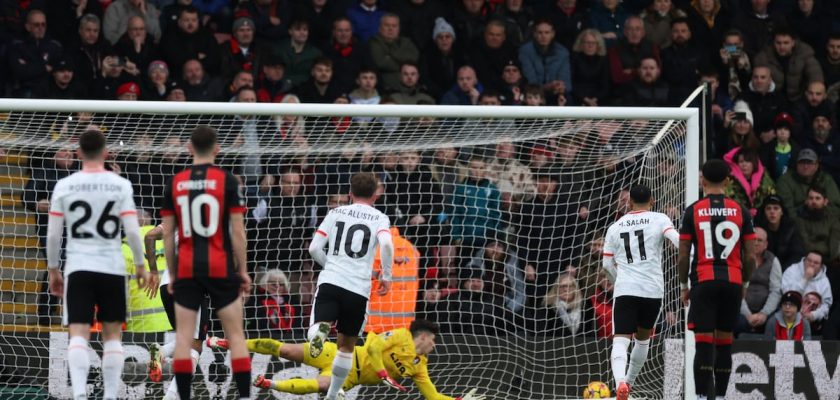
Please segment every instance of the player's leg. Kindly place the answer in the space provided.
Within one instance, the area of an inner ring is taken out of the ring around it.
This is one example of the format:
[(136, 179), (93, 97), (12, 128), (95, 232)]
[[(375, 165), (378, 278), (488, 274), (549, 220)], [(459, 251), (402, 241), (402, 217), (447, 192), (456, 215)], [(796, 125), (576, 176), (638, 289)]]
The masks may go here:
[[(193, 363), (193, 373), (198, 366), (199, 358), (202, 348), (202, 344), (206, 336), (207, 327), (209, 323), (209, 309), (208, 300), (205, 295), (199, 309), (190, 353), (191, 359)], [(161, 346), (154, 343), (150, 346), (150, 353), (152, 360), (149, 367), (150, 379), (153, 374), (161, 374), (160, 368), (164, 360), (173, 357), (176, 341), (172, 341)], [(162, 303), (171, 326), (177, 331), (177, 323), (175, 314), (174, 299), (168, 292), (168, 285), (163, 285), (160, 289)], [(164, 400), (178, 400), (177, 377), (173, 376), (164, 396)], [(157, 366), (157, 372), (154, 371)]]
[(191, 396), (191, 390), (194, 365), (191, 352), (194, 339), (194, 332), (202, 302), (205, 296), (205, 289), (196, 279), (181, 279), (173, 282), (176, 336), (175, 348), (173, 352), (173, 367), (178, 393), (181, 400), (189, 400)]
[(632, 335), (636, 328), (638, 319), (637, 316), (637, 307), (634, 296), (619, 296), (615, 298), (613, 308), (613, 339), (611, 355), (611, 364), (616, 386), (616, 395), (618, 400), (626, 400), (629, 393), (629, 386), (626, 379), (627, 361), (627, 357)]
[(331, 380), (331, 376), (327, 375), (321, 375), (316, 378), (305, 379), (303, 378), (297, 378), (273, 381), (260, 376), (258, 376), (253, 385), (263, 389), (272, 389), (278, 391), (289, 393), (302, 395), (306, 394), (324, 392), (328, 390)]
[(216, 312), (219, 318), (228, 343), (231, 356), (231, 366), (233, 379), (238, 389), (240, 399), (250, 398), (251, 374), (251, 360), (246, 346), (243, 322), (243, 306), (241, 297), (238, 292), (239, 288), (239, 282), (235, 280), (216, 280), (210, 285), (214, 285), (211, 293), (213, 304), (219, 307)]
[(341, 288), (341, 292), (337, 297), (341, 299), (340, 306), (340, 311), (336, 327), (338, 334), (336, 344), (338, 349), (332, 365), (332, 377), (326, 397), (327, 400), (335, 400), (344, 385), (348, 375), (352, 369), (353, 357), (353, 352), (359, 337), (364, 331), (368, 303), (367, 298)]
[(732, 365), (732, 352), (731, 348), (733, 339), (733, 330), (738, 318), (740, 308), (732, 305), (740, 305), (742, 292), (741, 285), (729, 284), (728, 287), (720, 291), (720, 296), (718, 300), (719, 309), (717, 314), (718, 318), (714, 335), (715, 358), (714, 365), (715, 395), (717, 399), (724, 399), (728, 388)]
[(95, 296), (91, 288), (92, 284), (88, 282), (90, 278), (89, 273), (82, 271), (71, 273), (67, 278), (64, 300), (64, 323), (69, 326), (69, 341), (67, 353), (67, 359), (74, 399), (87, 399), (86, 388), (90, 366), (89, 349), (90, 328), (93, 321), (95, 302)]
[(333, 285), (327, 284), (322, 284), (317, 287), (312, 312), (310, 318), (310, 325), (307, 335), (309, 355), (313, 358), (317, 358), (322, 352), (331, 328), (331, 324), (337, 320), (341, 306), (339, 293), (343, 290)]
[(695, 336), (695, 356), (693, 365), (695, 382), (695, 392), (699, 398), (705, 399), (713, 382), (714, 360), (714, 344), (715, 306), (709, 297), (716, 294), (708, 287), (715, 282), (702, 282), (691, 288), (690, 297), (690, 311), (694, 325)]
[(650, 338), (661, 311), (662, 299), (641, 298), (638, 300), (639, 306), (638, 325), (634, 337), (634, 344), (631, 352), (627, 376), (627, 381), (629, 385), (633, 385), (647, 358), (650, 345)]
[(333, 343), (326, 343), (322, 353), (314, 358), (309, 355), (308, 349), (309, 343), (299, 344), (284, 344), (281, 348), (281, 357), (294, 361), (302, 362), (304, 364), (318, 369), (320, 376), (316, 379), (306, 379), (298, 378), (273, 381), (260, 376), (255, 379), (254, 386), (266, 389), (273, 389), (279, 391), (297, 394), (304, 394), (319, 392), (327, 392), (332, 374), (332, 364), (337, 352), (337, 346)]
[(107, 400), (116, 399), (125, 361), (121, 338), (122, 326), (126, 319), (127, 311), (127, 284), (126, 277), (117, 275), (97, 274), (96, 285), (94, 292), (98, 309), (97, 318), (102, 324), (102, 333), (103, 353), (102, 358), (103, 398)]

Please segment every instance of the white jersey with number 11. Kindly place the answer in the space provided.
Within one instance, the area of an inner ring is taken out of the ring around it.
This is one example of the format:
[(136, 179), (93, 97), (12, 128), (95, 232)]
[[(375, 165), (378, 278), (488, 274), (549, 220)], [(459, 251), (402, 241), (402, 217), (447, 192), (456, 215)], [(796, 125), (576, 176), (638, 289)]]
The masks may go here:
[(321, 235), (327, 238), (327, 244), (326, 263), (323, 271), (319, 274), (318, 285), (329, 283), (368, 298), (370, 297), (372, 268), (380, 235), (390, 235), (390, 222), (388, 216), (371, 206), (357, 203), (332, 209), (316, 231), (316, 235)]
[(667, 237), (675, 246), (678, 246), (679, 236), (670, 218), (662, 213), (647, 211), (633, 211), (623, 216), (609, 227), (605, 239), (603, 254), (605, 258), (612, 258), (617, 266), (615, 285), (613, 293), (615, 297), (627, 295), (648, 298), (664, 298), (664, 282), (662, 266), (662, 256), (664, 241)]

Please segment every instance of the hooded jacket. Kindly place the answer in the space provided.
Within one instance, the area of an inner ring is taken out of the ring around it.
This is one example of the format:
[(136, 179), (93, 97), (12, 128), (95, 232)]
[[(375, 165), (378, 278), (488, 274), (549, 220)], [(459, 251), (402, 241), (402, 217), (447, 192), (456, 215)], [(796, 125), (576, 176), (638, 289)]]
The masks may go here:
[(808, 280), (804, 279), (804, 257), (803, 260), (790, 266), (784, 273), (782, 279), (782, 293), (792, 290), (799, 292), (804, 297), (806, 293), (814, 292), (818, 293), (822, 298), (822, 302), (817, 309), (813, 311), (813, 315), (817, 321), (828, 318), (829, 310), (833, 302), (833, 298), (830, 284), (826, 274), (826, 265), (822, 266), (820, 271), (815, 276)]
[(785, 323), (780, 309), (768, 319), (765, 328), (764, 338), (767, 340), (792, 340), (796, 341), (811, 340), (811, 333), (810, 324), (804, 322), (800, 313), (796, 313), (796, 318), (794, 323), (789, 329)]

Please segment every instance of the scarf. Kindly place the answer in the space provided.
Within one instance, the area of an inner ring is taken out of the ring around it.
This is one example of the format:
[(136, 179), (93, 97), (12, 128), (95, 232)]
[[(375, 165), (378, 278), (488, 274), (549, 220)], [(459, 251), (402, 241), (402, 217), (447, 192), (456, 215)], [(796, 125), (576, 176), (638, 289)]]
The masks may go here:
[(555, 309), (566, 327), (571, 331), (572, 335), (576, 334), (580, 327), (581, 317), (581, 312), (580, 305), (572, 310), (566, 309), (572, 305), (570, 305), (560, 299), (555, 302)]

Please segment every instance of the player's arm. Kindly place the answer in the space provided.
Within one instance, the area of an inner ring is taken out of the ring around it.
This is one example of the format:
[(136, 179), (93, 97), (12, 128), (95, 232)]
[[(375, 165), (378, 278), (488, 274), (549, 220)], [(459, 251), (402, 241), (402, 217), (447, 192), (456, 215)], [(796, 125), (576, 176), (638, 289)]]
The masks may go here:
[(380, 296), (385, 295), (389, 291), (392, 278), (392, 270), (394, 254), (394, 248), (391, 236), (389, 231), (385, 231), (380, 229), (377, 233), (380, 251), (381, 267), (379, 279), (379, 286), (378, 293)]
[(169, 289), (171, 294), (174, 281), (177, 279), (177, 266), (175, 240), (175, 236), (177, 227), (175, 223), (175, 218), (174, 214), (168, 213), (164, 214), (163, 210), (162, 212), (163, 218), (162, 225), (164, 245), (164, 254), (167, 265), (167, 270), (170, 275), (170, 280)]
[(313, 260), (323, 267), (326, 265), (327, 257), (324, 248), (328, 244), (329, 234), (332, 230), (336, 217), (334, 213), (330, 212), (323, 220), (314, 234), (308, 249), (309, 253)]
[(245, 230), (244, 213), (230, 213), (231, 235), (231, 241), (234, 259), (238, 267), (241, 284), (240, 290), (244, 296), (250, 293), (250, 286), (251, 280), (248, 274), (247, 261), (247, 235)]
[(608, 279), (614, 284), (617, 276), (616, 263), (614, 257), (615, 252), (614, 239), (615, 234), (613, 229), (608, 229), (605, 239), (605, 243), (602, 256), (602, 265)]
[(694, 237), (694, 219), (693, 215), (694, 209), (693, 205), (685, 209), (680, 230), (678, 252), (678, 281), (682, 293), (681, 294), (684, 303), (687, 303), (688, 281), (688, 277), (690, 265), (690, 260), (692, 244), (692, 240)]
[(60, 257), (62, 236), (62, 232), (64, 225), (64, 215), (63, 211), (59, 209), (60, 201), (52, 201), (49, 213), (46, 242), (47, 263), (49, 274), (49, 281), (50, 293), (55, 296), (63, 297), (64, 291), (64, 284), (62, 275), (60, 269)]
[(420, 362), (424, 365), (418, 365), (417, 371), (411, 378), (423, 396), (427, 400), (485, 400), (485, 395), (478, 395), (475, 393), (477, 389), (473, 389), (464, 395), (455, 398), (439, 393), (429, 376), (427, 366), (425, 365), (426, 361), (425, 360)]
[(741, 208), (743, 217), (742, 228), (741, 226), (742, 236), (742, 281), (745, 287), (748, 286), (749, 280), (753, 271), (755, 270), (755, 248), (754, 244), (755, 234), (751, 215), (748, 208), (742, 206)]
[(164, 229), (162, 224), (150, 230), (145, 234), (144, 238), (145, 256), (148, 263), (150, 272), (157, 275), (158, 270), (157, 265), (156, 242), (159, 240), (163, 239), (163, 233)]
[[(367, 336), (364, 348), (368, 356), (368, 361), (379, 377), (382, 383), (404, 392), (408, 390), (390, 377), (384, 365), (383, 354), (391, 347), (401, 340), (405, 342), (405, 338), (397, 331), (392, 331), (392, 334), (383, 337), (371, 331)], [(413, 340), (407, 345), (414, 346)]]
[(663, 236), (671, 242), (675, 248), (679, 249), (679, 245), (680, 235), (674, 227), (671, 221), (667, 216), (663, 216), (664, 224), (662, 228)]
[(126, 238), (126, 242), (131, 250), (135, 266), (135, 272), (137, 280), (137, 285), (139, 289), (144, 289), (149, 284), (157, 285), (157, 274), (154, 278), (150, 278), (150, 275), (146, 269), (144, 261), (143, 241), (140, 234), (140, 227), (135, 203), (133, 197), (133, 189), (131, 185), (128, 181), (123, 181), (123, 185), (126, 190), (120, 205), (120, 210), (119, 214), (122, 223)]

